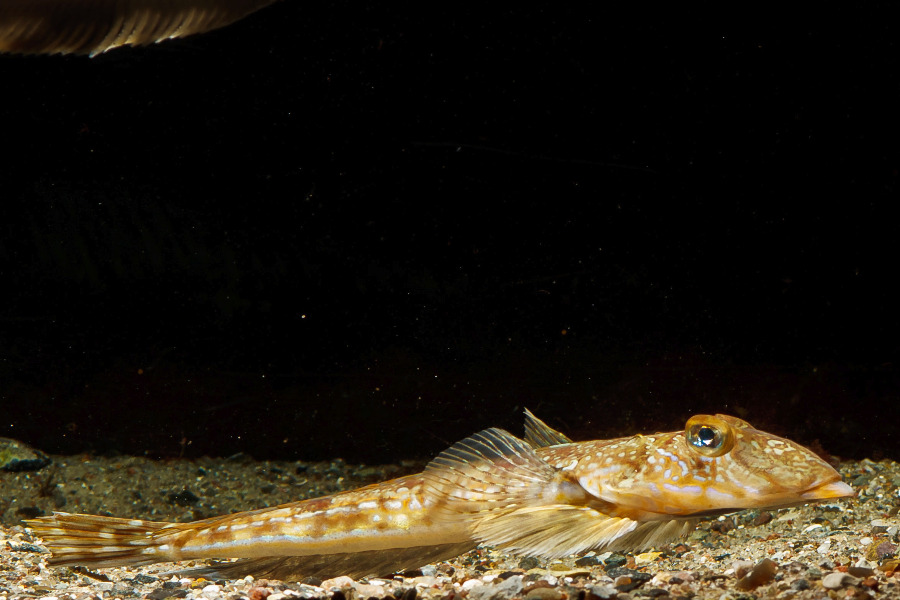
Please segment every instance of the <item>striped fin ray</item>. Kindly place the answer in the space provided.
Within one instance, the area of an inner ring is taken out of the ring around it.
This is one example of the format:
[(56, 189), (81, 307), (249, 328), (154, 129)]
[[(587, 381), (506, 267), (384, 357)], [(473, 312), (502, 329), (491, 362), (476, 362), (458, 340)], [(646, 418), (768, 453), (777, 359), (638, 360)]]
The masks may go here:
[(369, 576), (385, 576), (431, 563), (447, 560), (473, 549), (476, 545), (474, 541), (458, 543), (345, 553), (299, 556), (275, 556), (240, 560), (229, 562), (217, 561), (208, 566), (177, 571), (173, 573), (181, 576), (215, 578), (240, 578), (250, 574), (257, 578), (288, 580), (299, 580), (306, 577), (329, 578), (338, 574), (357, 579)]
[(0, 5), (0, 52), (35, 54), (73, 53), (95, 55), (123, 45), (141, 45), (154, 43), (167, 39), (210, 31), (232, 23), (278, 0), (1, 0)]
[(587, 506), (557, 505), (545, 505), (504, 510), (478, 521), (473, 528), (473, 535), (481, 542), (491, 544), (517, 554), (552, 559), (594, 550), (635, 550), (658, 546), (685, 535), (694, 529), (697, 520), (668, 520), (640, 522), (624, 517), (612, 517)]
[(455, 444), (441, 453), (428, 464), (423, 474), (426, 484), (441, 503), (441, 511), (446, 515), (455, 515), (467, 518), (472, 515), (494, 511), (513, 505), (538, 501), (542, 498), (547, 486), (557, 478), (557, 470), (536, 455), (532, 446), (502, 429), (492, 428), (477, 433)]
[(571, 439), (564, 434), (550, 427), (526, 408), (525, 411), (525, 440), (536, 448), (573, 443)]
[(167, 559), (160, 556), (155, 547), (158, 543), (155, 535), (174, 524), (169, 523), (57, 512), (50, 516), (27, 520), (27, 524), (52, 552), (49, 564), (56, 566), (81, 565), (91, 567), (152, 564)]

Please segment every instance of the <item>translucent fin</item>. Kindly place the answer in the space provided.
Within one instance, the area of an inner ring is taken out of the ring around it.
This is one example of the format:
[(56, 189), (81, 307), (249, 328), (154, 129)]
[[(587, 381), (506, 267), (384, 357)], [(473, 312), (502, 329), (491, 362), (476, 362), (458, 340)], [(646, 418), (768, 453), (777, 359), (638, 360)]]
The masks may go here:
[(80, 565), (93, 568), (126, 565), (144, 565), (166, 560), (165, 556), (160, 556), (156, 549), (155, 534), (174, 525), (170, 523), (56, 512), (51, 516), (29, 520), (25, 522), (51, 551), (52, 556), (47, 563), (56, 566)]
[(564, 444), (573, 443), (572, 440), (562, 433), (550, 427), (526, 408), (525, 411), (525, 438), (533, 447), (537, 448)]
[(38, 54), (71, 53), (95, 55), (120, 46), (149, 44), (172, 38), (210, 31), (232, 23), (277, 0), (1, 0), (0, 5), (0, 52)]
[(591, 508), (567, 505), (546, 505), (513, 509), (479, 520), (474, 528), (474, 535), (479, 541), (500, 547), (521, 555), (557, 558), (594, 550), (600, 551), (621, 549), (635, 550), (658, 546), (671, 540), (685, 535), (692, 530), (697, 521), (678, 520), (639, 522), (623, 517), (611, 517)]
[(551, 558), (557, 558), (601, 547), (635, 529), (638, 522), (625, 518), (610, 517), (590, 508), (565, 505), (544, 505), (546, 506), (523, 507), (501, 512), (478, 521), (474, 528), (474, 535), (479, 541), (506, 549), (518, 554)]
[(368, 576), (386, 576), (396, 572), (420, 567), (430, 563), (448, 560), (473, 549), (476, 545), (474, 541), (465, 543), (415, 547), (341, 554), (282, 557), (278, 556), (239, 560), (232, 562), (216, 562), (209, 566), (174, 572), (175, 574), (193, 577), (222, 578), (240, 578), (249, 575), (256, 577), (294, 581), (308, 577), (313, 577), (325, 579), (343, 575), (356, 579)]
[(532, 446), (501, 429), (491, 428), (475, 434), (455, 444), (440, 454), (428, 464), (423, 474), (426, 484), (441, 503), (436, 510), (450, 516), (455, 515), (468, 518), (476, 514), (498, 510), (513, 505), (540, 502), (549, 485), (557, 480), (557, 470), (537, 456)]

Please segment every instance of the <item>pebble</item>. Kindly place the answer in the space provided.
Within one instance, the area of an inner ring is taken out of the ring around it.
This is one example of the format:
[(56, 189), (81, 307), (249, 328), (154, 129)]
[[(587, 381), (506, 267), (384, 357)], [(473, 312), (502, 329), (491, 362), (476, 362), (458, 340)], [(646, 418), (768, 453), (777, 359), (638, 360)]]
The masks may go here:
[(474, 588), (478, 586), (482, 586), (485, 584), (479, 579), (470, 579), (465, 581), (462, 585), (462, 589), (466, 591), (470, 591)]
[(735, 588), (743, 591), (755, 589), (774, 580), (777, 569), (776, 563), (770, 559), (764, 558), (757, 563), (750, 571), (735, 584)]
[(326, 590), (340, 589), (353, 586), (354, 580), (347, 576), (341, 576), (334, 578), (325, 580), (319, 585)]
[(851, 585), (857, 583), (858, 579), (846, 573), (838, 572), (833, 572), (826, 575), (822, 578), (822, 585), (827, 589), (839, 589), (845, 585)]
[(563, 596), (562, 592), (558, 588), (544, 587), (541, 587), (530, 590), (525, 596), (525, 600), (561, 600)]
[(604, 584), (600, 585), (594, 585), (587, 588), (590, 593), (590, 596), (598, 598), (602, 600), (610, 600), (617, 597), (619, 591), (614, 587), (608, 584)]
[(510, 600), (522, 591), (523, 587), (523, 578), (520, 574), (508, 578), (495, 585), (484, 585), (473, 587), (469, 592), (469, 600)]

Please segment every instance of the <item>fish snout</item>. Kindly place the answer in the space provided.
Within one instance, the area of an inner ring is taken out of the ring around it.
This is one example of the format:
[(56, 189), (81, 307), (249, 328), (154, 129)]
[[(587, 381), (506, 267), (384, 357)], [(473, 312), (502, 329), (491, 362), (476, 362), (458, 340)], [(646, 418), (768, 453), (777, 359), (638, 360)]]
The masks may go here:
[(811, 488), (800, 494), (800, 497), (805, 500), (812, 501), (850, 497), (855, 497), (857, 494), (849, 485), (841, 481), (831, 481)]

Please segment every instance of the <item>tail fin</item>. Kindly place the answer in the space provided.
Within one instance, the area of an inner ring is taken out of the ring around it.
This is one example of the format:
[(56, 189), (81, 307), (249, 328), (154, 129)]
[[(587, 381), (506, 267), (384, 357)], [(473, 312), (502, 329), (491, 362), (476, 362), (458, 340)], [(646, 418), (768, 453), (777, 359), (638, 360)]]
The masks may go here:
[(124, 45), (139, 45), (155, 43), (166, 39), (209, 31), (232, 23), (277, 0), (3, 0), (0, 4), (0, 52), (29, 53), (74, 53), (94, 55)]
[(176, 526), (170, 523), (57, 512), (50, 516), (25, 521), (35, 534), (41, 537), (52, 555), (48, 562), (55, 566), (67, 566), (80, 565), (93, 568), (128, 565), (145, 565), (168, 560), (155, 536), (159, 531)]

